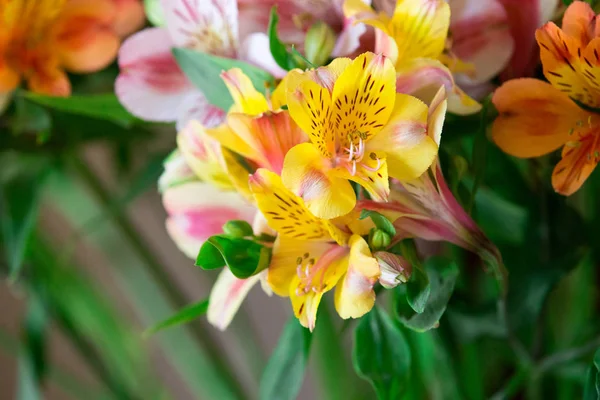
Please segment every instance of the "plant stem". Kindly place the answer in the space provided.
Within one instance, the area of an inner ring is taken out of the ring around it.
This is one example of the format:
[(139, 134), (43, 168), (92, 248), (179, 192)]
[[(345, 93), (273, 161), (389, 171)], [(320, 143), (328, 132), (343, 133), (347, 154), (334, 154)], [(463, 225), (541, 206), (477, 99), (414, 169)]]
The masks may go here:
[(521, 368), (511, 377), (504, 387), (490, 397), (490, 400), (502, 400), (511, 398), (525, 385), (528, 374), (527, 370)]
[[(147, 267), (154, 280), (160, 287), (163, 293), (174, 308), (179, 309), (187, 306), (189, 302), (169, 275), (162, 267), (157, 258), (150, 250), (125, 214), (119, 209), (114, 208), (109, 193), (101, 182), (88, 165), (77, 156), (72, 156), (71, 161), (75, 170), (86, 184), (103, 207), (112, 209), (110, 216), (115, 224)], [(237, 398), (244, 398), (244, 392), (238, 381), (216, 350), (220, 348), (213, 339), (205, 333), (199, 319), (187, 325), (191, 332), (210, 358), (217, 373), (222, 376), (230, 383), (231, 387)]]
[(350, 398), (353, 386), (348, 379), (350, 372), (348, 367), (349, 363), (345, 356), (341, 338), (334, 325), (332, 316), (333, 313), (331, 305), (326, 301), (322, 301), (320, 307), (320, 311), (318, 315), (318, 323), (315, 332), (315, 344), (316, 348), (314, 354), (319, 357), (317, 360), (322, 393), (322, 398), (333, 400), (344, 400)]
[(600, 337), (598, 337), (579, 347), (569, 349), (555, 353), (546, 357), (539, 362), (536, 371), (540, 375), (563, 364), (568, 363), (586, 355), (600, 346)]

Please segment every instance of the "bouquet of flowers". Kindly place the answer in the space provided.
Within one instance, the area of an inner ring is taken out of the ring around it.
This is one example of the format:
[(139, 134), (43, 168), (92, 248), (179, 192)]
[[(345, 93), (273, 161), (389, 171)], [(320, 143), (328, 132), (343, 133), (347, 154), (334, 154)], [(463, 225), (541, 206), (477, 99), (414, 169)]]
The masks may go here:
[[(293, 318), (288, 322), (266, 367), (260, 371), (260, 388), (240, 398), (289, 399), (297, 398), (311, 352), (325, 355), (324, 398), (533, 398), (600, 398), (600, 350), (600, 337), (598, 293), (600, 175), (592, 174), (600, 158), (600, 32), (596, 1), (426, 0), (146, 0), (144, 9), (152, 26), (143, 28), (142, 4), (134, 0), (0, 0), (0, 94), (7, 119), (4, 142), (11, 153), (59, 147), (61, 155), (92, 138), (70, 133), (60, 113), (100, 119), (137, 132), (168, 131), (169, 154), (161, 165), (158, 187), (166, 214), (166, 231), (189, 260), (189, 266), (167, 264), (167, 269), (219, 270), (217, 279), (202, 301), (185, 306), (153, 328), (153, 332), (206, 315), (209, 324), (225, 331), (257, 282), (268, 296), (288, 298)], [(117, 57), (117, 65), (104, 70), (114, 81), (115, 96), (89, 95), (90, 80), (73, 96), (67, 73), (88, 73), (105, 68)], [(13, 281), (28, 259), (24, 240), (36, 233), (11, 222), (5, 228), (4, 251), (17, 262), (8, 264)], [(28, 221), (29, 213), (16, 212), (10, 197), (24, 183), (22, 175), (6, 172), (3, 205), (11, 221)], [(233, 391), (226, 395), (207, 382), (206, 398), (239, 398)], [(355, 372), (348, 371), (350, 349), (342, 345), (346, 332), (353, 332), (351, 359)], [(372, 390), (344, 380), (355, 374), (372, 384)], [(322, 328), (331, 349), (311, 344)], [(40, 181), (30, 181), (25, 196), (35, 197)], [(110, 141), (130, 143), (125, 134)], [(76, 167), (91, 172), (80, 158)], [(118, 213), (119, 227), (128, 221)]]

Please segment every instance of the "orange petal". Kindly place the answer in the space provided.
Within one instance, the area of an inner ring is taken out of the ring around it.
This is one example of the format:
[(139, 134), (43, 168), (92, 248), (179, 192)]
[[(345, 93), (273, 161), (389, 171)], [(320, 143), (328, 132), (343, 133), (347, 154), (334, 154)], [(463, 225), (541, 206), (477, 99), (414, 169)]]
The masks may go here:
[(73, 72), (92, 72), (103, 68), (115, 59), (119, 46), (119, 39), (110, 26), (114, 19), (116, 10), (115, 6), (111, 1), (101, 0), (77, 0), (71, 2), (65, 9), (57, 26), (56, 38), (57, 37), (56, 50), (65, 68)]
[(492, 133), (493, 140), (503, 151), (518, 157), (536, 157), (551, 152), (570, 140), (571, 136), (579, 134), (586, 125), (590, 114), (579, 107), (567, 96), (549, 84), (535, 79), (519, 79), (506, 82), (494, 93), (493, 102), (500, 114), (493, 124)]
[(552, 175), (552, 184), (556, 192), (568, 196), (577, 191), (582, 185), (592, 172), (600, 160), (600, 131), (599, 127), (595, 127), (592, 131), (579, 142), (570, 142), (565, 145), (562, 152), (562, 159), (556, 166)]
[(593, 34), (592, 26), (592, 22), (595, 18), (595, 14), (591, 7), (588, 3), (581, 1), (574, 1), (567, 9), (564, 14), (562, 24), (562, 29), (564, 33), (578, 40), (584, 45), (591, 40), (590, 34)]
[(600, 91), (597, 85), (592, 85), (586, 80), (584, 68), (591, 67), (585, 60), (579, 58), (582, 51), (582, 43), (576, 39), (567, 35), (553, 23), (549, 22), (541, 28), (536, 31), (536, 38), (540, 47), (540, 55), (543, 66), (544, 75), (556, 88), (565, 93), (570, 97), (582, 102), (592, 107), (598, 107), (600, 104)]
[(0, 93), (9, 92), (15, 89), (18, 85), (20, 81), (20, 77), (17, 71), (9, 67), (7, 63), (4, 60), (0, 59)]
[(55, 96), (68, 96), (71, 92), (71, 88), (69, 80), (67, 76), (63, 71), (56, 69), (52, 70), (44, 71), (37, 71), (32, 76), (28, 78), (28, 85), (30, 90), (37, 93)]
[(145, 17), (144, 8), (140, 0), (113, 0), (117, 9), (115, 19), (112, 25), (114, 31), (121, 37), (125, 37), (142, 28), (145, 22)]

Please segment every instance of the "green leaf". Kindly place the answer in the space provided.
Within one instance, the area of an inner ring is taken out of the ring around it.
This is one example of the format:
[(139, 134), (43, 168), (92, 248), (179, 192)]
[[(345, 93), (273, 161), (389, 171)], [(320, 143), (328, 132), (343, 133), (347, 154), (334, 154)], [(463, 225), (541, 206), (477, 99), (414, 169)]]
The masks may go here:
[(54, 110), (98, 119), (107, 120), (124, 127), (130, 127), (136, 119), (120, 104), (117, 98), (114, 94), (91, 95), (75, 95), (68, 97), (59, 97), (47, 96), (30, 92), (23, 92), (23, 96), (27, 99), (31, 101)]
[(216, 235), (209, 238), (202, 246), (196, 261), (196, 265), (206, 270), (216, 269), (224, 266), (228, 266), (233, 274), (240, 279), (245, 279), (261, 271), (267, 267), (270, 261), (271, 249), (251, 240), (240, 238), (232, 238), (225, 235)]
[(35, 377), (37, 382), (41, 383), (46, 375), (46, 344), (47, 314), (43, 302), (39, 293), (33, 292), (29, 298), (27, 314), (25, 320), (25, 341)]
[(422, 313), (424, 310), (430, 295), (431, 289), (429, 278), (418, 257), (414, 241), (410, 239), (407, 239), (400, 242), (399, 247), (401, 253), (411, 264), (413, 268), (411, 276), (406, 285), (406, 299), (411, 308), (418, 313)]
[(431, 283), (431, 293), (424, 308), (422, 313), (415, 313), (408, 305), (406, 298), (402, 296), (397, 296), (395, 309), (397, 317), (404, 325), (413, 330), (420, 332), (424, 332), (437, 326), (438, 322), (444, 313), (453, 291), (459, 272), (458, 268), (454, 262), (440, 257), (431, 257), (425, 263), (425, 267)]
[(373, 222), (377, 228), (382, 230), (392, 237), (396, 236), (396, 230), (394, 226), (390, 220), (381, 214), (375, 211), (363, 209), (360, 215), (359, 219), (364, 219), (370, 217)]
[(286, 325), (275, 349), (263, 373), (260, 384), (259, 398), (262, 400), (291, 400), (296, 398), (301, 387), (309, 354), (312, 338), (312, 336), (308, 329), (301, 326), (295, 317), (292, 317)]
[(525, 239), (528, 219), (528, 213), (525, 208), (508, 201), (499, 196), (491, 190), (482, 188), (477, 193), (475, 201), (477, 210), (478, 222), (481, 227), (494, 243), (496, 242), (517, 245), (522, 244)]
[(17, 135), (30, 132), (43, 134), (45, 135), (49, 134), (51, 128), (52, 122), (50, 115), (44, 108), (18, 95), (15, 99), (15, 111), (11, 126), (13, 134)]
[(272, 6), (268, 28), (269, 45), (271, 54), (278, 65), (282, 68), (289, 71), (297, 66), (292, 54), (288, 51), (285, 45), (280, 40), (277, 33), (278, 18), (277, 11), (277, 6)]
[(173, 48), (173, 54), (182, 70), (194, 85), (202, 91), (210, 103), (224, 110), (228, 110), (233, 103), (233, 101), (225, 84), (221, 78), (221, 73), (232, 68), (239, 68), (247, 75), (252, 82), (256, 90), (264, 94), (268, 85), (273, 87), (274, 83), (273, 77), (263, 70), (242, 61), (224, 58), (193, 50), (184, 48)]
[(144, 336), (149, 336), (157, 332), (167, 328), (183, 324), (191, 321), (205, 314), (208, 308), (209, 300), (205, 298), (205, 300), (187, 306), (177, 312), (177, 313), (148, 329), (144, 332)]
[(410, 349), (401, 330), (390, 318), (385, 312), (376, 306), (369, 313), (361, 318), (354, 332), (353, 363), (357, 374), (371, 383), (376, 391), (378, 400), (390, 399), (399, 399), (407, 388), (411, 363)]
[(36, 223), (39, 205), (40, 193), (47, 175), (48, 167), (46, 163), (37, 163), (33, 160), (31, 165), (22, 164), (23, 170), (19, 171), (12, 176), (6, 177), (0, 181), (0, 212), (3, 241), (10, 273), (10, 279), (14, 281), (18, 276), (22, 266), (27, 244)]

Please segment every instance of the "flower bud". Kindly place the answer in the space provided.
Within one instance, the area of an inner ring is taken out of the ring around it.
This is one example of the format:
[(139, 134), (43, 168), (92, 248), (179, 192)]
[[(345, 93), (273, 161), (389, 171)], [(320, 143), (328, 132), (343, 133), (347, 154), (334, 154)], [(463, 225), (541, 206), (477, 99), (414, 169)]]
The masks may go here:
[(330, 57), (336, 42), (335, 32), (325, 23), (320, 21), (311, 26), (307, 33), (305, 43), (305, 55), (308, 61), (309, 61), (316, 66), (323, 66)]
[(389, 289), (396, 287), (398, 284), (407, 282), (412, 272), (412, 266), (407, 260), (400, 256), (387, 252), (380, 251), (373, 254), (378, 261), (380, 269), (380, 275), (379, 282), (384, 288)]
[(241, 220), (234, 220), (226, 222), (223, 226), (223, 233), (233, 238), (241, 238), (253, 235), (253, 231), (252, 227), (248, 222)]
[(372, 229), (369, 236), (369, 245), (372, 250), (378, 250), (383, 249), (390, 245), (391, 241), (390, 235), (384, 231), (379, 229)]

